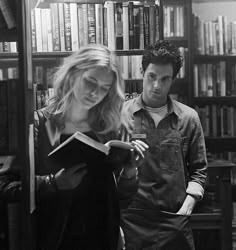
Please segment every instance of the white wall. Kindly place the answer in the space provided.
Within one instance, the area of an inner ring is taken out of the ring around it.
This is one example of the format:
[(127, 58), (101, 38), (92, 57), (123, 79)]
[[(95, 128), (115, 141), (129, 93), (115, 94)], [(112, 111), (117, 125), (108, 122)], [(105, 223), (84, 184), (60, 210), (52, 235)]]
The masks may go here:
[(215, 20), (217, 16), (221, 15), (226, 16), (228, 17), (228, 21), (236, 21), (236, 2), (227, 2), (222, 1), (220, 2), (200, 3), (193, 3), (192, 5), (192, 9), (193, 13), (198, 15), (203, 20), (207, 21), (211, 21)]

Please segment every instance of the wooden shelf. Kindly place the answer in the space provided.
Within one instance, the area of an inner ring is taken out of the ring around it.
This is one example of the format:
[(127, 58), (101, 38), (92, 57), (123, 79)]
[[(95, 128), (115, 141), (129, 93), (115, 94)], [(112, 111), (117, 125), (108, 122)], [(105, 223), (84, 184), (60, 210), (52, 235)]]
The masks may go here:
[(223, 97), (219, 96), (217, 97), (195, 97), (191, 100), (193, 101), (193, 105), (206, 105), (215, 104), (236, 106), (236, 96), (225, 96)]
[[(45, 8), (45, 6), (47, 6), (51, 3), (63, 3), (66, 1), (64, 0), (38, 0), (38, 1), (35, 7), (40, 8)], [(79, 3), (83, 4), (96, 3), (104, 3), (108, 0), (68, 0), (65, 2), (70, 3)], [(149, 4), (151, 3), (155, 3), (155, 0), (142, 0), (138, 2), (142, 2), (146, 3), (145, 2)], [(124, 2), (124, 0), (117, 0), (114, 2)]]
[[(222, 0), (192, 0), (193, 3), (206, 3), (213, 2), (211, 3), (217, 2), (221, 2), (222, 4)], [(234, 0), (224, 0), (224, 2), (232, 2), (236, 0)]]
[(236, 59), (236, 54), (229, 54), (225, 55), (195, 55), (194, 58), (194, 63), (199, 63), (210, 62), (227, 61), (235, 61)]

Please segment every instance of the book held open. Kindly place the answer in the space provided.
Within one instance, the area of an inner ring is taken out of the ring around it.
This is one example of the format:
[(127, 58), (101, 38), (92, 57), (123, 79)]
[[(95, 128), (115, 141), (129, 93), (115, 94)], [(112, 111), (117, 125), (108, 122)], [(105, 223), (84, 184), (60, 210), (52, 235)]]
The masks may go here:
[(119, 160), (127, 158), (130, 154), (130, 150), (135, 148), (131, 143), (118, 140), (111, 140), (104, 144), (95, 140), (83, 133), (77, 131), (52, 151), (48, 155), (48, 159), (52, 162), (59, 165), (64, 168), (68, 168), (76, 164), (84, 162), (94, 162), (98, 163), (102, 159), (109, 158), (109, 162), (113, 159), (117, 161), (118, 158), (120, 158)]

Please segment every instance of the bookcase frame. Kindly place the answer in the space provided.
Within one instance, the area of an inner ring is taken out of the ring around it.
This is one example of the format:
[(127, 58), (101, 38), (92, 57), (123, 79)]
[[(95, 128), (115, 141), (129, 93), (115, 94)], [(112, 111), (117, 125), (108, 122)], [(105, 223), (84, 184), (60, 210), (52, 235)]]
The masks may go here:
[[(0, 53), (0, 65), (4, 64), (8, 61), (9, 65), (17, 64), (19, 68), (19, 81), (18, 94), (20, 111), (18, 124), (19, 122), (18, 132), (21, 136), (19, 142), (19, 151), (20, 159), (24, 166), (22, 170), (23, 192), (23, 197), (21, 207), (21, 212), (22, 226), (21, 230), (22, 234), (22, 249), (27, 250), (35, 250), (34, 235), (34, 215), (31, 211), (30, 202), (30, 190), (31, 166), (29, 148), (29, 125), (33, 123), (33, 106), (32, 81), (33, 77), (32, 72), (32, 56), (39, 64), (46, 60), (51, 60), (56, 63), (62, 58), (71, 54), (73, 52), (38, 52), (32, 53), (31, 48), (31, 34), (30, 29), (31, 25), (30, 10), (35, 7), (43, 8), (51, 3), (64, 3), (64, 0), (15, 0), (17, 8), (17, 28), (10, 30), (1, 30), (1, 36), (0, 41), (18, 41), (19, 47), (19, 53)], [(178, 46), (189, 48), (186, 59), (186, 72), (185, 79), (176, 79), (172, 89), (173, 93), (179, 93), (187, 96), (187, 103), (191, 106), (199, 103), (204, 104), (220, 103), (221, 104), (230, 104), (236, 101), (236, 97), (233, 97), (193, 98), (193, 62), (201, 62), (222, 60), (231, 61), (235, 60), (235, 56), (195, 56), (193, 52), (194, 50), (194, 45), (192, 33), (193, 29), (192, 14), (192, 0), (160, 0), (160, 39), (164, 39), (163, 16), (163, 6), (168, 5), (175, 5), (182, 4), (185, 8), (185, 37), (166, 38)], [(236, 142), (236, 138), (206, 138), (207, 145), (216, 151), (219, 145), (228, 151), (233, 148)], [(219, 221), (219, 217), (215, 218), (209, 214), (195, 215), (195, 222), (198, 228), (205, 228), (207, 220)], [(131, 50), (116, 50), (118, 56), (137, 55), (141, 55), (144, 50), (133, 49)], [(66, 2), (81, 3), (104, 3), (106, 0), (69, 0)], [(202, 0), (193, 0), (193, 2), (199, 2)], [(115, 2), (123, 2), (123, 0), (119, 0)], [(224, 213), (218, 216), (226, 216)], [(145, 0), (143, 2), (149, 2)]]

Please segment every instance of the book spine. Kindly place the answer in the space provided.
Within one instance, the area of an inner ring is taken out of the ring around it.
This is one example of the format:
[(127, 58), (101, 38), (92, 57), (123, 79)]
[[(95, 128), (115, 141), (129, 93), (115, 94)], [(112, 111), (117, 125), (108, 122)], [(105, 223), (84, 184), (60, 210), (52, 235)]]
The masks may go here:
[(36, 52), (37, 51), (36, 36), (36, 31), (35, 16), (35, 9), (32, 9), (31, 12), (31, 24), (32, 40), (32, 52)]
[(43, 52), (47, 52), (48, 50), (48, 37), (47, 26), (48, 28), (46, 14), (46, 9), (41, 9), (41, 19), (42, 35), (42, 50)]
[(35, 19), (36, 35), (36, 42), (37, 52), (41, 52), (43, 51), (42, 46), (42, 35), (41, 18), (41, 9), (37, 8), (35, 10), (34, 8), (35, 14)]
[(83, 29), (84, 33), (82, 34), (84, 34), (83, 36), (84, 40), (83, 38), (83, 44), (85, 47), (88, 43), (88, 5), (86, 4), (82, 4), (83, 16), (83, 22), (82, 24), (84, 28)]
[(95, 4), (95, 13), (96, 23), (95, 21), (96, 25), (96, 43), (99, 44), (103, 44), (103, 5), (101, 4)]
[(58, 6), (58, 4), (56, 3), (50, 3), (51, 14), (52, 28), (53, 47), (53, 51), (59, 51), (61, 50), (60, 39), (59, 19)]
[(115, 29), (116, 45), (116, 49), (118, 50), (122, 50), (123, 48), (123, 12), (122, 3), (115, 3)]
[(155, 36), (156, 34), (155, 41), (156, 41), (160, 39), (160, 34), (159, 27), (160, 29), (159, 24), (159, 17), (160, 19), (159, 15), (160, 9), (159, 11), (159, 7), (156, 3), (155, 7), (155, 11), (156, 15), (155, 20), (156, 20), (155, 29), (156, 29)]
[(152, 45), (155, 41), (156, 35), (155, 31), (156, 33), (156, 26), (155, 28), (156, 22), (156, 15), (155, 10), (156, 12), (155, 5), (150, 5), (149, 12), (149, 41)]
[(70, 7), (69, 3), (64, 3), (64, 21), (65, 37), (65, 50), (68, 51), (72, 51), (71, 38), (71, 24), (70, 11)]
[(65, 25), (64, 12), (64, 8), (63, 3), (58, 3), (58, 7), (59, 23), (59, 29), (60, 39), (61, 51), (65, 51)]
[(123, 2), (122, 4), (123, 12), (123, 48), (124, 50), (128, 50), (129, 48), (129, 17), (128, 8), (128, 4), (127, 2)]
[(129, 47), (130, 49), (134, 49), (134, 24), (133, 11), (134, 7), (132, 6), (134, 6), (133, 2), (129, 2), (128, 8), (129, 16)]
[(47, 30), (47, 44), (48, 52), (52, 52), (53, 50), (53, 45), (52, 30), (51, 14), (51, 10), (49, 9), (45, 9), (46, 14)]
[(140, 34), (139, 41), (140, 47), (139, 45), (140, 49), (144, 49), (144, 28), (143, 17), (144, 19), (143, 14), (143, 6), (140, 6), (139, 9), (139, 18)]
[(144, 5), (144, 12), (143, 14), (144, 18), (144, 22), (143, 20), (144, 24), (144, 47), (145, 47), (149, 45), (149, 7), (148, 5)]
[(71, 39), (72, 47), (72, 51), (77, 51), (79, 48), (79, 42), (78, 25), (78, 18), (77, 3), (70, 3), (70, 8), (71, 24)]
[(139, 23), (140, 17), (140, 12), (139, 5), (134, 4), (133, 7), (133, 36), (134, 39), (133, 44), (134, 49), (139, 49), (140, 47), (140, 21)]
[(88, 43), (91, 44), (95, 44), (96, 42), (96, 25), (95, 20), (96, 22), (95, 15), (95, 4), (88, 4)]
[(106, 2), (107, 10), (107, 26), (108, 42), (108, 46), (111, 50), (115, 50), (115, 24), (114, 17), (115, 19), (114, 6), (114, 2), (110, 1), (108, 1)]

